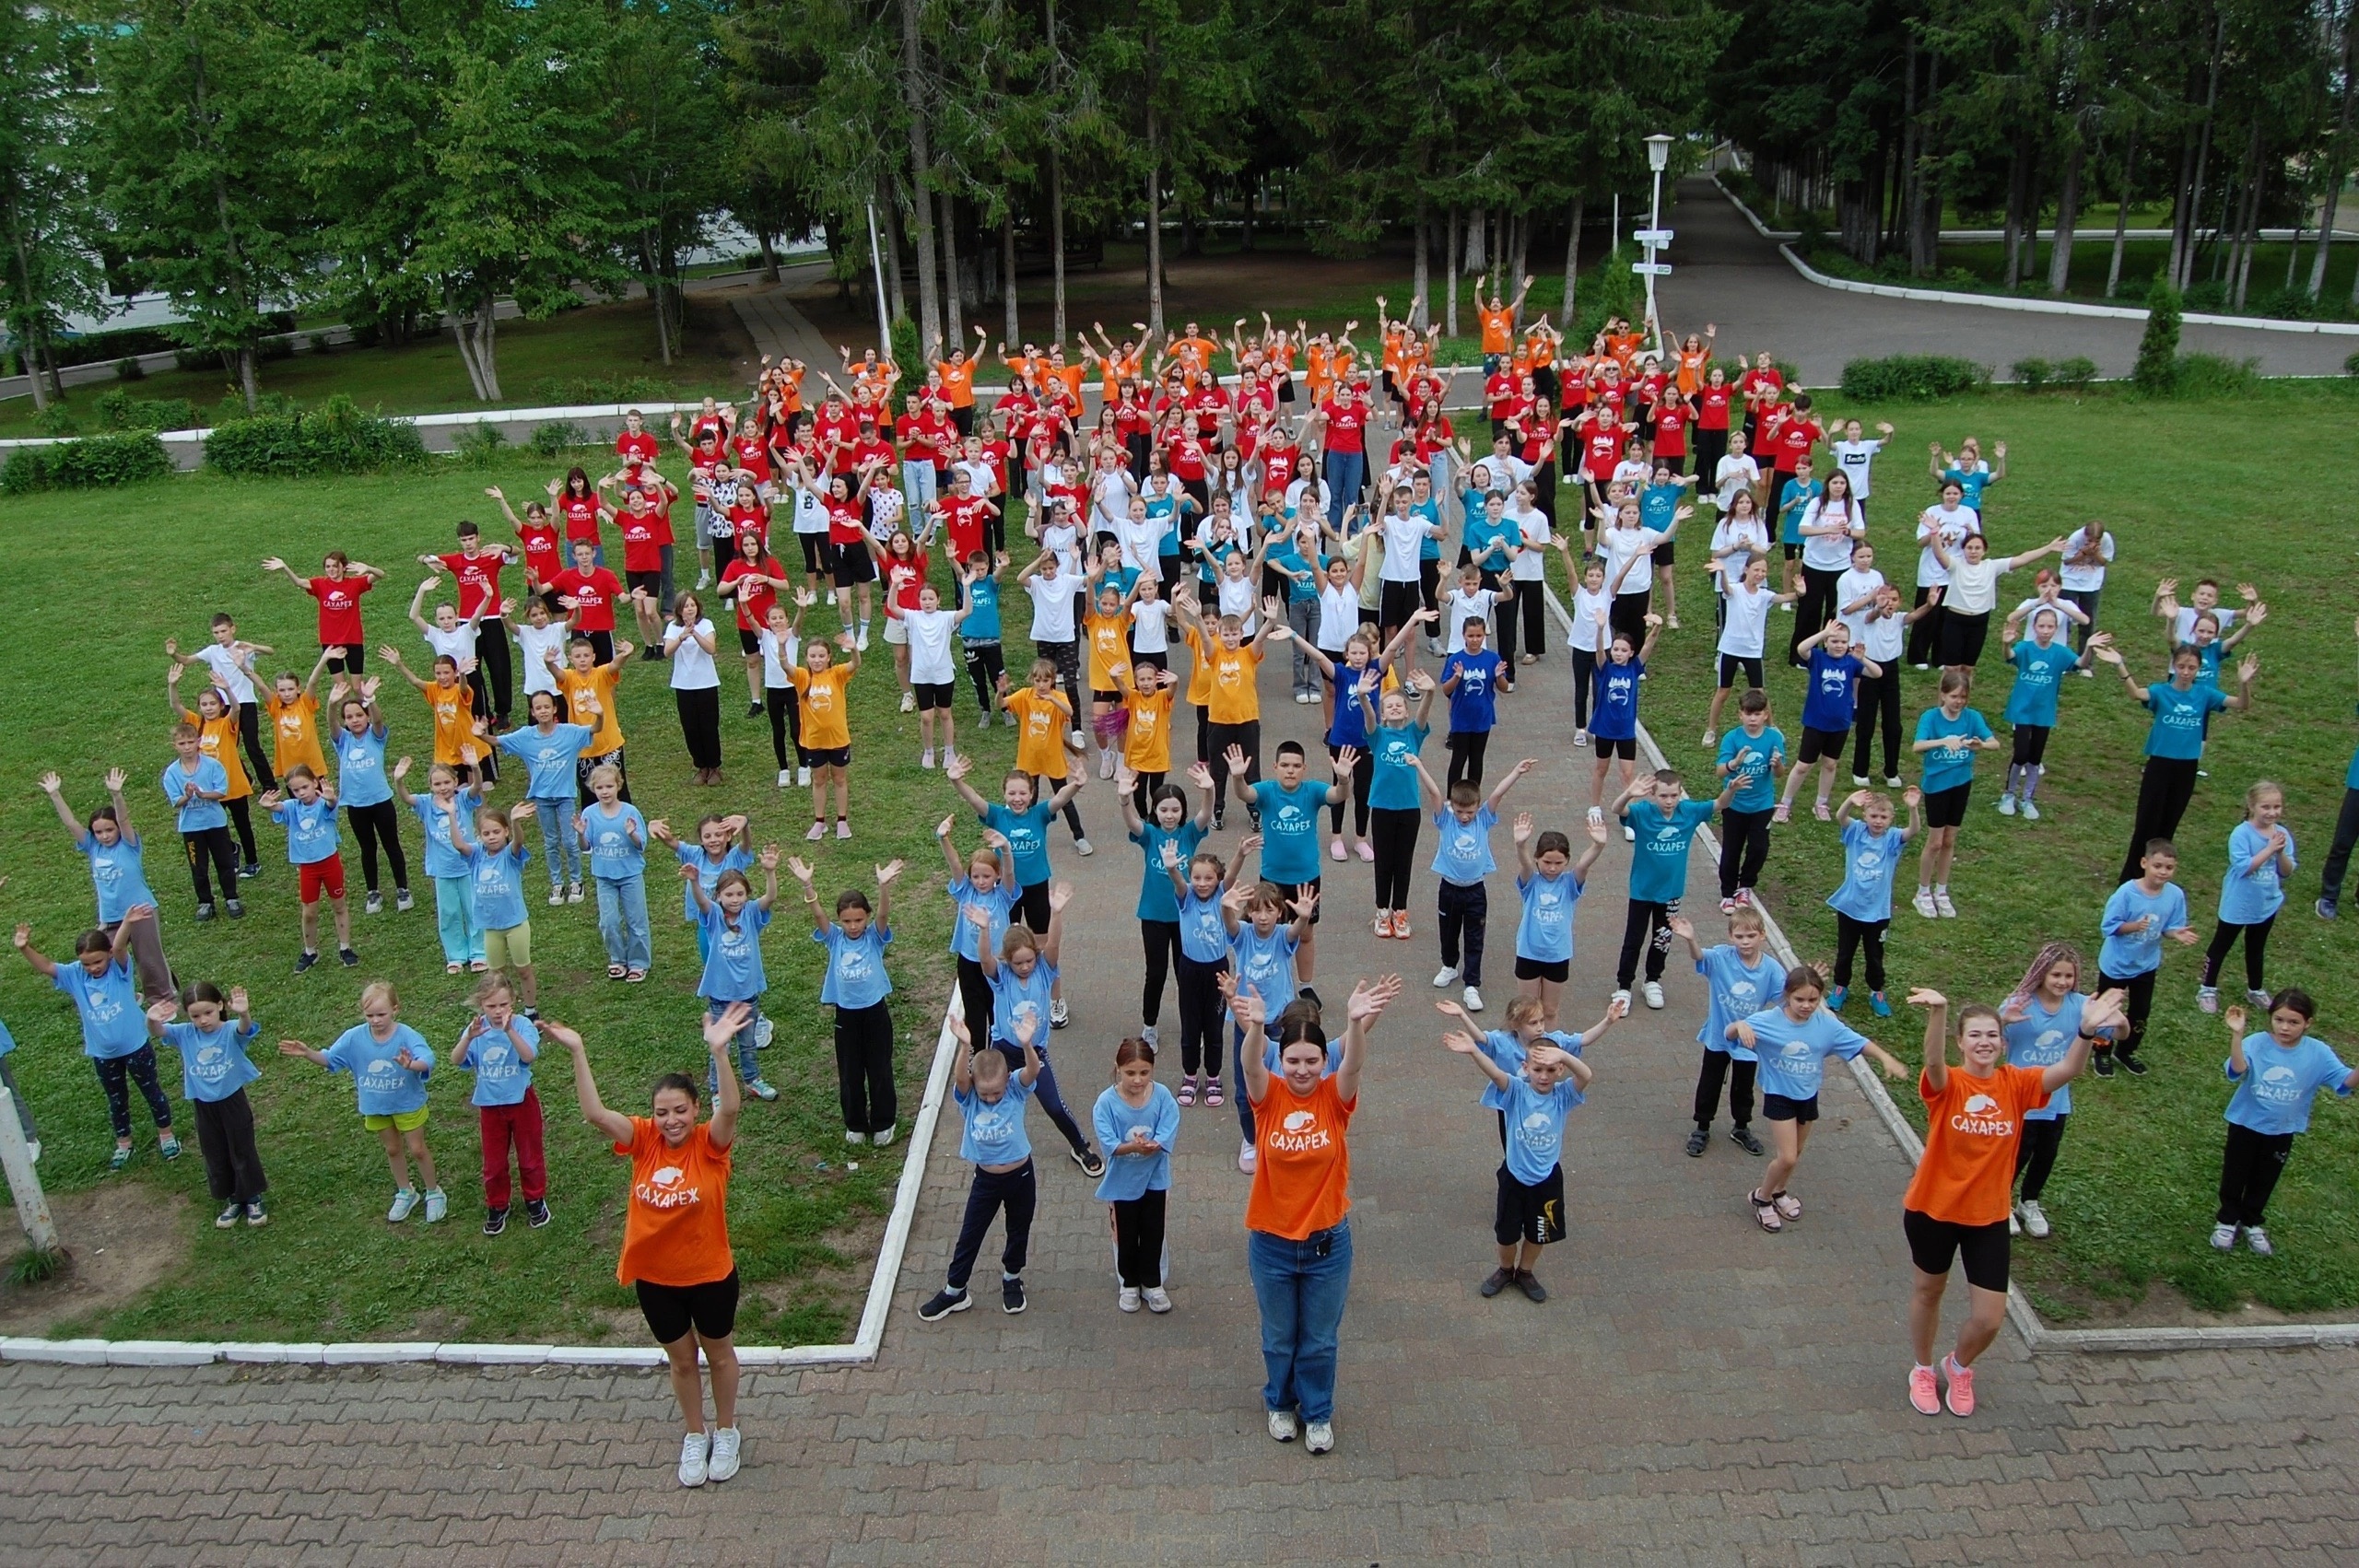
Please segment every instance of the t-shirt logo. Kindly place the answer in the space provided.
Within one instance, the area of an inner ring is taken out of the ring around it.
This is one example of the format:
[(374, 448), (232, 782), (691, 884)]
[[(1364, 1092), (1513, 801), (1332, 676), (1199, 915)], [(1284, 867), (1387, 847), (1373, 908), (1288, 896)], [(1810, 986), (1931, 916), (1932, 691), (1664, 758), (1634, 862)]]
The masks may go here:
[(1960, 1113), (1951, 1118), (1950, 1126), (1956, 1131), (1976, 1135), (2005, 1138), (2013, 1136), (2016, 1129), (2014, 1121), (2003, 1116), (2000, 1103), (1989, 1094), (1978, 1092), (1970, 1094)]
[(1316, 1120), (1315, 1114), (1306, 1110), (1297, 1110), (1288, 1114), (1283, 1120), (1282, 1126), (1287, 1133), (1299, 1133), (1314, 1125)]
[(197, 1076), (207, 1081), (217, 1081), (225, 1075), (228, 1070), (227, 1053), (217, 1047), (206, 1045), (196, 1052), (191, 1064)]
[(124, 1009), (120, 1002), (100, 991), (90, 989), (85, 992), (85, 1006), (91, 1022), (100, 1024), (110, 1024), (123, 1015)]
[(1524, 1146), (1536, 1152), (1544, 1152), (1554, 1142), (1552, 1122), (1544, 1113), (1534, 1111), (1523, 1118), (1519, 1129), (1519, 1136)]
[(839, 979), (848, 982), (858, 982), (868, 977), (870, 967), (865, 954), (861, 949), (846, 947), (839, 951), (837, 965)]
[(1998, 1102), (1988, 1094), (1977, 1094), (1968, 1098), (1965, 1107), (1966, 1114), (1969, 1116), (1981, 1116), (1999, 1110)]

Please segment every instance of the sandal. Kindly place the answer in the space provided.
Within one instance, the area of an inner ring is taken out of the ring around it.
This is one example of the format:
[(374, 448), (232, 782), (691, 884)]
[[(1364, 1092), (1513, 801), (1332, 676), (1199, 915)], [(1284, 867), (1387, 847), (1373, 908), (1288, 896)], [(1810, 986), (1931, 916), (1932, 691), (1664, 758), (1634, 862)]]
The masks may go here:
[(1749, 1192), (1745, 1200), (1754, 1211), (1757, 1223), (1763, 1231), (1774, 1234), (1782, 1230), (1783, 1223), (1774, 1203), (1762, 1198), (1757, 1191)]
[(610, 964), (606, 972), (608, 979), (620, 979), (625, 977), (628, 972), (625, 966), (619, 964)]
[(647, 977), (647, 971), (642, 969), (634, 969), (627, 972), (624, 977), (627, 983), (633, 984), (643, 983)]
[(1799, 1220), (1802, 1213), (1802, 1206), (1799, 1200), (1782, 1190), (1770, 1199), (1778, 1213), (1788, 1221)]
[(1196, 1093), (1193, 1079), (1183, 1077), (1179, 1086), (1176, 1096), (1178, 1104), (1183, 1107), (1191, 1107), (1195, 1103)]
[(1832, 813), (1827, 802), (1823, 800), (1814, 803), (1813, 813), (1817, 821), (1827, 822), (1832, 821)]
[(446, 975), (451, 976), (460, 975), (464, 972), (464, 965), (455, 962), (446, 963)]
[(468, 965), (471, 972), (479, 974), (487, 972), (489, 966), (487, 959), (473, 959)]
[(1209, 1080), (1205, 1094), (1205, 1104), (1209, 1106), (1221, 1106), (1225, 1102), (1223, 1089), (1220, 1079), (1216, 1075)]
[(1790, 809), (1788, 804), (1781, 802), (1774, 810), (1772, 815), (1772, 824), (1782, 825), (1790, 821)]

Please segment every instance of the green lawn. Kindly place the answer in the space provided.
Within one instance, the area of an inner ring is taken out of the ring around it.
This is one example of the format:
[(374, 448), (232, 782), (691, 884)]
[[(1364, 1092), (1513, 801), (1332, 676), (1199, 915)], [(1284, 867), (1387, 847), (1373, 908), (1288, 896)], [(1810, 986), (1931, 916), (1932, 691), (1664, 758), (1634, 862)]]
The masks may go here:
[[(2248, 644), (2262, 661), (2255, 712), (2215, 722), (2203, 781), (2177, 838), (2195, 924), (2210, 939), (2229, 833), (2248, 784), (2264, 776), (2283, 784), (2301, 864), (2270, 945), (2270, 983), (2303, 985), (2320, 1000), (2318, 1032), (2359, 1063), (2359, 983), (2350, 966), (2351, 924), (2323, 925), (2311, 912), (2354, 743), (2350, 533), (2339, 492), (2281, 479), (2285, 431), (2297, 430), (2306, 467), (2324, 474), (2359, 459), (2359, 405), (2344, 387), (2276, 384), (2241, 402), (2154, 403), (2107, 392), (2074, 399), (1998, 392), (1952, 403), (1834, 410), (1893, 421), (1900, 434), (1876, 475), (1871, 535), (1885, 575), (1907, 591), (1914, 581), (1913, 513), (1925, 497), (1924, 442), (2007, 441), (2012, 478), (1990, 492), (1988, 523), (2000, 549), (2025, 550), (2095, 515), (2115, 532), (2120, 553), (2100, 611), (2142, 680), (2161, 674), (2164, 645), (2146, 602), (2158, 577), (2253, 581), (2275, 613)], [(2286, 1311), (2318, 1312), (2359, 1305), (2359, 1227), (2349, 1200), (2359, 1161), (2359, 1111), (2329, 1098), (2296, 1148), (2270, 1212), (2276, 1260), (2218, 1257), (2207, 1246), (2223, 1137), (2224, 1027), (2192, 1006), (2201, 952), (2171, 947), (2150, 1029), (2145, 1079), (2084, 1080), (2047, 1199), (2056, 1238), (2016, 1246), (2017, 1273), (2045, 1312), (2066, 1319), (2136, 1300), (2159, 1282), (2204, 1310), (2231, 1311), (2247, 1300)], [(2115, 885), (2135, 799), (2146, 720), (2108, 669), (2068, 684), (2035, 825), (1994, 812), (2005, 754), (1982, 758), (1952, 882), (1962, 918), (1929, 925), (1900, 901), (1888, 946), (1895, 1001), (1914, 985), (1997, 1003), (2045, 938), (2079, 942), (2093, 977), (2101, 906)], [(1710, 757), (1697, 743), (1710, 691), (1711, 608), (1700, 563), (1707, 509), (1680, 550), (1682, 633), (1668, 634), (1654, 664), (1641, 715), (1696, 793), (1705, 793)], [(1831, 963), (1835, 923), (1823, 903), (1841, 878), (1840, 845), (1803, 805), (1793, 825), (1777, 830), (1763, 892), (1802, 954)], [(1922, 1021), (1906, 1008), (1875, 1029), (1857, 976), (1849, 1020), (1906, 1058), (1917, 1057)], [(1991, 649), (1974, 702), (2001, 733), (2009, 676)], [(1796, 737), (1801, 680), (1771, 661), (1775, 720)], [(1907, 673), (1904, 729), (1932, 701), (1933, 673)], [(1923, 1107), (1905, 1088), (1895, 1096), (1920, 1127)], [(2227, 989), (2241, 990), (2241, 948), (2229, 961)], [(1773, 653), (1792, 624), (1773, 614)]]
[[(0, 502), (12, 568), (0, 590), (0, 614), (25, 628), (73, 620), (73, 635), (25, 642), (0, 699), (0, 723), (14, 739), (0, 796), (7, 921), (31, 920), (41, 950), (62, 957), (92, 915), (88, 878), (33, 780), (55, 767), (79, 809), (96, 805), (103, 769), (123, 765), (172, 959), (182, 977), (251, 988), (264, 1036), (254, 1097), (275, 1218), (266, 1231), (216, 1233), (193, 1138), (185, 1159), (160, 1164), (138, 1109), (142, 1153), (124, 1175), (108, 1176), (105, 1107), (65, 1002), (14, 957), (0, 965), (0, 1011), (20, 1043), (13, 1062), (44, 1131), (43, 1180), (61, 1195), (112, 1180), (187, 1196), (188, 1258), (169, 1281), (121, 1309), (66, 1329), (123, 1337), (581, 1340), (600, 1338), (631, 1300), (612, 1280), (626, 1173), (580, 1121), (562, 1056), (539, 1076), (549, 1128), (553, 1225), (482, 1237), (478, 1144), (464, 1071), (436, 1074), (430, 1139), (453, 1208), (441, 1226), (384, 1224), (389, 1182), (378, 1145), (358, 1125), (351, 1081), (275, 1055), (282, 1036), (323, 1044), (356, 1021), (358, 982), (381, 975), (400, 983), (405, 1018), (446, 1052), (465, 1017), (466, 981), (444, 978), (415, 823), (405, 832), (419, 907), (403, 915), (359, 916), (358, 848), (345, 836), (362, 969), (288, 973), (298, 949), (295, 891), (279, 831), (259, 824), (265, 870), (242, 922), (193, 923), (191, 890), (155, 778), (170, 755), (162, 700), (163, 637), (198, 643), (215, 609), (235, 610), (244, 634), (282, 650), (264, 667), (309, 666), (315, 627), (310, 602), (254, 565), (268, 553), (307, 562), (331, 544), (389, 568), (393, 581), (368, 603), (370, 638), (421, 649), (400, 612), (421, 574), (410, 557), (448, 544), (457, 518), (485, 518), (484, 484), (534, 487), (552, 469), (520, 459), (487, 472), (440, 466), (422, 477), (244, 483), (202, 474), (119, 492)], [(929, 830), (951, 801), (939, 774), (920, 774), (913, 719), (898, 716), (890, 658), (882, 641), (854, 689), (859, 755), (852, 842), (804, 845), (808, 794), (774, 790), (767, 721), (744, 718), (742, 682), (724, 685), (726, 789), (693, 788), (662, 666), (633, 663), (622, 693), (638, 801), (685, 832), (704, 811), (751, 809), (758, 837), (816, 854), (822, 895), (873, 883), (873, 865), (897, 854), (910, 860), (894, 924), (905, 1130), (928, 1067), (947, 978), (943, 868)], [(867, 1284), (871, 1248), (903, 1161), (899, 1146), (846, 1171), (828, 1022), (800, 910), (786, 904), (767, 944), (776, 1043), (763, 1059), (783, 1098), (747, 1106), (731, 1206), (733, 1238), (749, 1291), (748, 1341), (818, 1342), (848, 1337)], [(697, 957), (666, 860), (650, 858), (656, 972), (638, 989), (606, 981), (593, 905), (533, 910), (546, 1011), (583, 1030), (610, 1104), (638, 1111), (657, 1072), (698, 1067)], [(431, 753), (422, 702), (405, 688), (387, 696), (394, 752)], [(94, 615), (78, 577), (99, 564), (88, 543), (103, 531), (122, 546), (101, 552), (118, 614)], [(1003, 730), (980, 747), (988, 777), (1010, 747)], [(164, 1052), (166, 1078), (178, 1105), (178, 1062)]]

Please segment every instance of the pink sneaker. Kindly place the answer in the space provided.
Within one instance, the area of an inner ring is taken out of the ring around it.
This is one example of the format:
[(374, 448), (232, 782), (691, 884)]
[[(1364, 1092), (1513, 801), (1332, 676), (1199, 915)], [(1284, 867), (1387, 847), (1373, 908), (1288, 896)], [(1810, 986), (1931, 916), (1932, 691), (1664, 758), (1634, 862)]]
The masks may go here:
[(1330, 847), (1330, 856), (1333, 860), (1344, 861), (1348, 858), (1344, 841), (1339, 836), (1332, 839)]
[(1935, 1372), (1932, 1367), (1919, 1366), (1912, 1368), (1908, 1381), (1910, 1403), (1919, 1414), (1931, 1416), (1940, 1413), (1941, 1404)]
[(1373, 862), (1374, 854), (1371, 841), (1363, 838), (1356, 843), (1356, 852), (1360, 860), (1365, 862)]
[(1953, 1356), (1944, 1356), (1941, 1369), (1947, 1381), (1947, 1407), (1952, 1414), (1958, 1417), (1970, 1416), (1975, 1410), (1974, 1375), (1970, 1368), (1959, 1365)]

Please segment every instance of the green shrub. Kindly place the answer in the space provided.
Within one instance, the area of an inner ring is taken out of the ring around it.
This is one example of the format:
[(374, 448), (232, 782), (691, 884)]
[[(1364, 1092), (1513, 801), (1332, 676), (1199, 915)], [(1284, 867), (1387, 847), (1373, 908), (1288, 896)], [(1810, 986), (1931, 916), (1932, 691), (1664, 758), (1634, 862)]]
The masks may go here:
[(2133, 371), (2133, 380), (2139, 390), (2153, 395), (2167, 395), (2172, 389), (2177, 369), (2177, 354), (2181, 327), (2182, 303), (2179, 294), (2158, 274), (2148, 291), (2148, 315)]
[(136, 355), (125, 357), (115, 363), (114, 369), (117, 379), (122, 381), (132, 382), (144, 380), (147, 373), (144, 365)]
[(2048, 362), (2041, 358), (2033, 357), (2017, 360), (2011, 368), (2012, 376), (2026, 393), (2038, 393), (2051, 379), (2052, 369)]
[(311, 412), (288, 411), (227, 418), (215, 427), (205, 442), (205, 461), (224, 473), (242, 476), (292, 476), (385, 471), (423, 465), (428, 456), (414, 425), (365, 413), (347, 395), (337, 392)]
[(2052, 369), (2053, 380), (2059, 385), (2074, 392), (2084, 392), (2096, 378), (2099, 369), (2095, 361), (2085, 357), (2076, 356), (2058, 362)]
[(2228, 303), (2228, 286), (2224, 280), (2212, 279), (2192, 285), (2186, 292), (2184, 306), (2186, 310), (2202, 312), (2217, 312), (2226, 310)]
[(471, 425), (460, 427), (453, 440), (453, 453), (467, 466), (480, 468), (490, 467), (508, 440), (499, 426), (487, 421), (478, 421)]
[(57, 488), (89, 488), (111, 486), (165, 476), (174, 472), (170, 456), (155, 434), (142, 433), (94, 437), (43, 448), (18, 448), (0, 474), (0, 491), (19, 495)]
[(329, 333), (323, 331), (310, 335), (306, 341), (307, 350), (314, 355), (324, 356), (333, 352), (335, 346), (333, 343)]
[(1874, 359), (1857, 359), (1846, 363), (1840, 382), (1845, 397), (1863, 402), (1925, 401), (1977, 389), (1988, 380), (1988, 371), (1974, 361), (1954, 357), (1901, 355)]
[(572, 448), (596, 445), (587, 429), (568, 421), (554, 421), (539, 425), (531, 433), (528, 439), (529, 448), (537, 455), (546, 458), (554, 458)]
[(188, 398), (138, 399), (119, 386), (101, 394), (95, 404), (102, 423), (110, 430), (155, 431), (195, 428), (200, 421), (194, 405)]
[(535, 380), (528, 390), (534, 403), (563, 406), (673, 400), (674, 390), (669, 384), (650, 376), (616, 376), (600, 377), (553, 377)]
[(43, 435), (54, 437), (69, 437), (79, 433), (79, 425), (67, 405), (62, 402), (53, 402), (36, 416), (35, 423)]
[(2245, 396), (2259, 389), (2259, 357), (2238, 360), (2217, 355), (2201, 352), (2181, 354), (2176, 362), (2171, 394), (2181, 397)]
[(182, 345), (174, 349), (175, 368), (182, 371), (217, 371), (224, 368), (223, 355), (214, 349)]
[(2359, 376), (2359, 352), (2355, 352), (2345, 359), (2343, 366), (2345, 373), (2353, 376)]
[(926, 360), (921, 353), (916, 324), (905, 316), (893, 321), (889, 333), (892, 359), (901, 367), (916, 367), (925, 364)]

